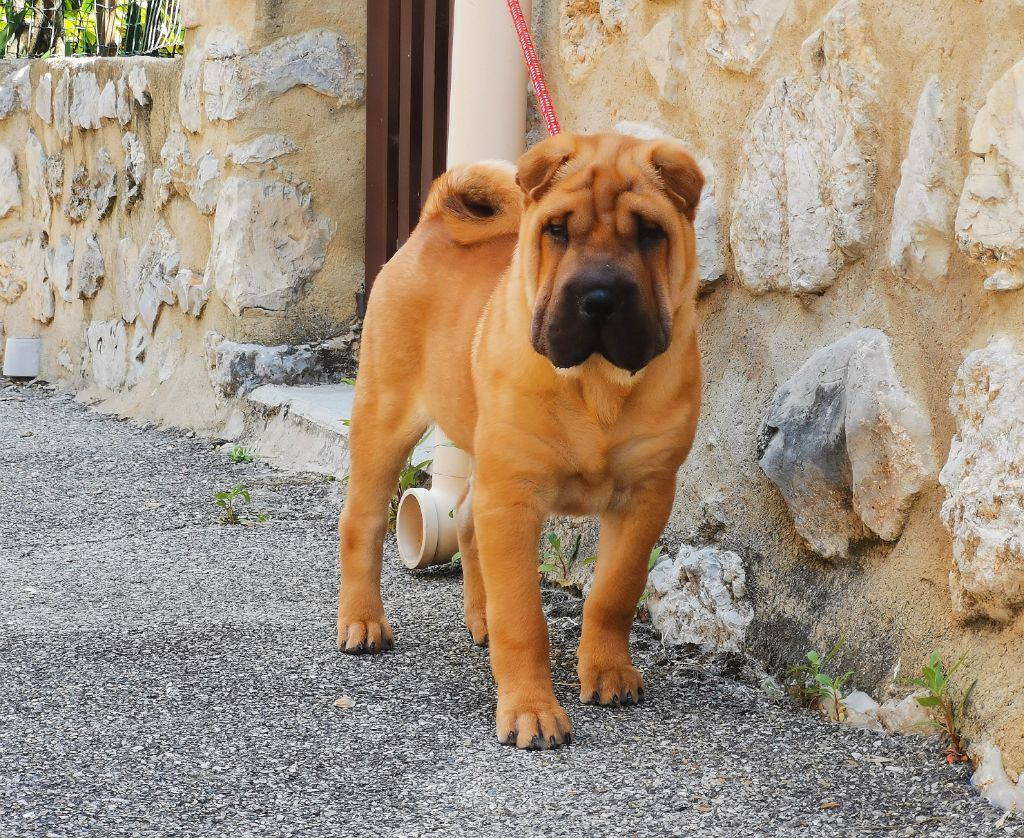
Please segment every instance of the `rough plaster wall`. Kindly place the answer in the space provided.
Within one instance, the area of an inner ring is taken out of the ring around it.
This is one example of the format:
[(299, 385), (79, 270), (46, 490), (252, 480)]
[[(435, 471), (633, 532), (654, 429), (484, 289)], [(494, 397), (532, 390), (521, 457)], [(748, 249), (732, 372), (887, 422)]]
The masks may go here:
[[(365, 4), (281, 4), (267, 0), (193, 1), (187, 5), (186, 56), (175, 59), (58, 59), (0, 62), (0, 161), (0, 249), (5, 261), (0, 316), (6, 335), (42, 337), (42, 377), (68, 384), (106, 409), (203, 430), (217, 429), (228, 410), (210, 382), (205, 349), (210, 332), (244, 343), (275, 345), (319, 342), (345, 332), (355, 311), (355, 294), (362, 280), (364, 158)], [(209, 119), (211, 97), (202, 86), (220, 72), (234, 112), (229, 119)], [(262, 251), (214, 236), (218, 229), (251, 230)]]
[[(858, 686), (873, 688), (908, 675), (931, 649), (940, 649), (950, 661), (969, 651), (963, 677), (980, 679), (968, 733), (999, 743), (1013, 772), (1024, 769), (1024, 611), (1014, 609), (1006, 622), (960, 621), (952, 611), (949, 577), (953, 564), (952, 542), (940, 513), (946, 495), (933, 472), (913, 504), (901, 536), (890, 545), (873, 538), (853, 543), (850, 561), (829, 565), (800, 538), (782, 495), (758, 466), (758, 433), (779, 388), (817, 351), (861, 328), (879, 328), (890, 340), (893, 364), (908, 395), (927, 415), (933, 430), (933, 456), (939, 469), (946, 462), (956, 427), (949, 404), (958, 370), (969, 352), (985, 347), (992, 334), (1024, 335), (1024, 291), (991, 291), (982, 286), (993, 265), (974, 261), (957, 245), (951, 215), (928, 225), (904, 218), (903, 227), (948, 230), (949, 264), (941, 278), (902, 278), (888, 265), (895, 198), (921, 94), (934, 74), (942, 90), (945, 140), (913, 151), (922, 184), (953, 191), (952, 202), (937, 194), (934, 203), (954, 213), (971, 162), (970, 131), (994, 84), (1023, 59), (1024, 7), (1009, 0), (977, 4), (860, 1), (850, 10), (872, 54), (876, 103), (868, 110), (878, 141), (868, 146), (872, 183), (862, 217), (869, 232), (857, 248), (848, 248), (835, 277), (819, 295), (773, 290), (756, 296), (741, 283), (730, 251), (726, 277), (698, 301), (705, 377), (704, 404), (695, 449), (680, 474), (679, 490), (665, 543), (715, 544), (743, 556), (755, 618), (747, 633), (747, 648), (776, 666), (847, 636), (844, 663), (858, 671)], [(786, 2), (778, 20), (745, 8), (769, 5), (752, 1), (690, 3), (644, 0), (630, 3), (630, 23), (596, 41), (585, 72), (564, 65), (560, 23), (564, 4), (556, 0), (535, 3), (534, 31), (563, 130), (583, 132), (609, 130), (622, 121), (646, 124), (684, 139), (714, 166), (722, 229), (727, 237), (739, 206), (749, 213), (751, 196), (737, 191), (748, 162), (750, 127), (781, 78), (796, 78), (819, 108), (845, 97), (832, 91), (834, 76), (820, 83), (806, 74), (807, 43), (838, 4), (829, 0)], [(665, 28), (668, 17), (679, 36), (670, 55), (645, 54), (644, 38)], [(757, 42), (758, 57), (741, 55), (727, 70), (714, 46), (750, 38)], [(761, 15), (769, 29), (762, 52), (760, 35), (743, 35), (746, 22)], [(1013, 167), (1003, 138), (995, 166)], [(724, 17), (734, 16), (739, 34), (722, 36)], [(1002, 197), (999, 212), (1012, 212), (1013, 195)], [(1015, 121), (1005, 111), (986, 125)]]

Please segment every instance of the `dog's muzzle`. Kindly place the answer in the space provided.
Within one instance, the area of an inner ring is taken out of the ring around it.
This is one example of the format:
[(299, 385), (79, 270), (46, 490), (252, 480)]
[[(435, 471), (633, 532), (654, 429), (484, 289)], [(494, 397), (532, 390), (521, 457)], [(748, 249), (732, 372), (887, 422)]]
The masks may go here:
[(546, 311), (535, 313), (533, 347), (559, 368), (569, 368), (579, 365), (596, 352), (618, 367), (636, 373), (667, 348), (669, 335), (657, 311), (649, 311), (636, 281), (628, 273), (612, 265), (603, 264), (584, 268), (565, 284)]

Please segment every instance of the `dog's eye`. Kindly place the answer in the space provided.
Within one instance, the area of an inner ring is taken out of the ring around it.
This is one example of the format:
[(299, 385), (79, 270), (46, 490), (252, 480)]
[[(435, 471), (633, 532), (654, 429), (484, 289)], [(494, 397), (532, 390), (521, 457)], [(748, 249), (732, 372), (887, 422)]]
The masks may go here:
[(662, 227), (652, 222), (646, 220), (638, 219), (637, 236), (638, 244), (641, 249), (648, 249), (656, 246), (666, 239), (666, 234)]
[(563, 221), (549, 221), (544, 227), (544, 232), (560, 245), (567, 245), (569, 240), (569, 235), (566, 223)]

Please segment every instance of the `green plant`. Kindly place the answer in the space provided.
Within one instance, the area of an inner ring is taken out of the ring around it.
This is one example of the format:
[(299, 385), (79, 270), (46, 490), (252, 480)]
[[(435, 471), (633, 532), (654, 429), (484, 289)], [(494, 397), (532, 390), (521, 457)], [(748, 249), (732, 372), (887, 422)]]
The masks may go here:
[(910, 683), (928, 693), (916, 697), (917, 702), (934, 713), (939, 719), (930, 719), (920, 724), (942, 731), (948, 743), (945, 752), (946, 761), (951, 764), (969, 761), (965, 748), (965, 742), (961, 729), (964, 714), (977, 683), (973, 681), (958, 701), (954, 700), (950, 692), (951, 677), (959, 670), (966, 660), (966, 655), (962, 656), (954, 665), (947, 670), (939, 652), (933, 650), (926, 664), (922, 667), (921, 674), (911, 679)]
[(581, 534), (577, 536), (572, 552), (566, 553), (563, 549), (560, 538), (556, 532), (548, 532), (545, 537), (545, 544), (539, 566), (539, 572), (556, 574), (556, 580), (563, 588), (572, 585), (570, 578), (573, 566), (578, 556), (582, 538)]
[[(650, 595), (650, 589), (646, 587), (641, 595), (637, 605), (636, 614), (637, 618), (643, 617), (647, 610), (647, 605)], [(648, 561), (648, 566), (647, 570), (649, 574), (660, 560), (664, 549), (658, 544), (651, 550)]]
[(230, 450), (228, 457), (232, 463), (241, 464), (245, 464), (253, 462), (253, 454), (243, 446), (237, 445)]
[(341, 378), (341, 383), (343, 383), (352, 386), (356, 386), (356, 379), (349, 377), (345, 377)]
[(253, 517), (242, 518), (239, 513), (239, 508), (235, 505), (237, 501), (249, 505), (252, 499), (251, 494), (246, 486), (239, 484), (229, 489), (216, 492), (214, 496), (216, 505), (222, 509), (222, 522), (228, 524), (237, 524), (262, 523), (270, 519), (269, 513), (261, 511), (256, 513)]
[(826, 671), (841, 649), (846, 639), (842, 638), (823, 656), (814, 650), (806, 652), (804, 663), (791, 665), (787, 670), (787, 685), (790, 696), (797, 703), (816, 710), (836, 721), (842, 721), (846, 714), (841, 699), (841, 691), (853, 674), (852, 670), (839, 675), (831, 675)]
[(389, 506), (389, 516), (388, 523), (389, 531), (394, 531), (397, 520), (398, 507), (402, 497), (408, 489), (425, 486), (429, 480), (428, 470), (433, 460), (425, 460), (414, 464), (410, 458), (400, 473), (396, 494), (392, 496)]

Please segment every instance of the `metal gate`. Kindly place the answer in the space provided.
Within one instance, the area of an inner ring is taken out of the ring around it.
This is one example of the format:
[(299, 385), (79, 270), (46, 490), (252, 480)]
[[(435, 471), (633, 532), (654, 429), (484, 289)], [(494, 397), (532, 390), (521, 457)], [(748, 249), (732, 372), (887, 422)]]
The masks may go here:
[(367, 7), (366, 193), (365, 281), (361, 312), (378, 271), (407, 238), (416, 221), (433, 179), (445, 170), (452, 23), (454, 0), (369, 0)]

